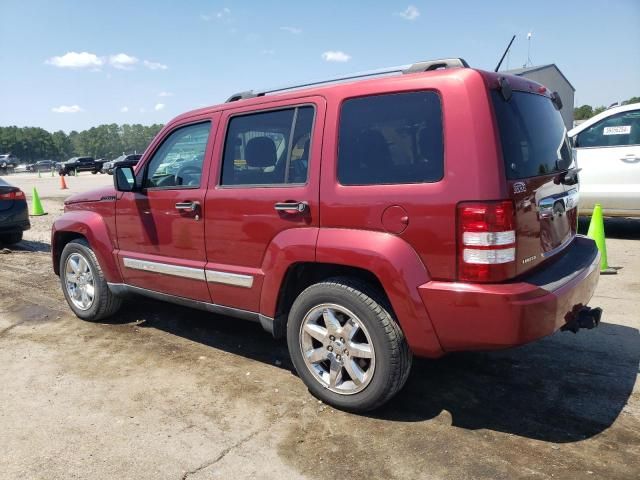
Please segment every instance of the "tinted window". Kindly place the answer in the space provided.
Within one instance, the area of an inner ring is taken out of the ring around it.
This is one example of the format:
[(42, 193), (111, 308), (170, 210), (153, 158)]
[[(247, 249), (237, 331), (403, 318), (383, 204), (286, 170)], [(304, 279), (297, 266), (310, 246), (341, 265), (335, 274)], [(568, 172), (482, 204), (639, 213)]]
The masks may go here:
[(204, 157), (211, 125), (209, 122), (183, 127), (171, 133), (154, 154), (149, 163), (147, 170), (145, 184), (146, 188), (196, 187), (200, 185)]
[(307, 178), (310, 142), (314, 113), (314, 108), (309, 106), (232, 117), (227, 132), (223, 162), (222, 185), (253, 185), (298, 184), (305, 183)]
[(560, 112), (556, 110), (550, 99), (544, 96), (525, 92), (514, 92), (510, 100), (506, 101), (495, 89), (491, 93), (498, 125), (507, 179), (518, 179), (542, 175), (569, 168), (572, 163), (572, 156), (566, 134), (566, 129)]
[(577, 137), (576, 147), (600, 147), (621, 146), (636, 145), (640, 144), (640, 110), (635, 110), (616, 114), (604, 119), (581, 132)]
[(338, 180), (344, 185), (361, 185), (436, 182), (443, 177), (444, 162), (443, 157), (443, 139), (441, 106), (439, 96), (433, 92), (413, 92), (405, 93), (365, 97), (347, 100), (343, 105), (341, 112), (339, 136), (338, 165)]

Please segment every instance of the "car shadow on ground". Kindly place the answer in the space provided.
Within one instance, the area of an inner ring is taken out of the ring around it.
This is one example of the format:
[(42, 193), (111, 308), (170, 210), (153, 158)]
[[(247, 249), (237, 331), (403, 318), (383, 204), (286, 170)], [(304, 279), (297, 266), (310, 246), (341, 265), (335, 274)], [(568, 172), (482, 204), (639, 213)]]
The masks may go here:
[(7, 249), (11, 251), (26, 252), (50, 252), (51, 248), (49, 243), (37, 241), (23, 240), (17, 244), (9, 245), (4, 245), (0, 244), (0, 249)]
[(539, 440), (561, 443), (579, 441), (602, 432), (612, 425), (626, 404), (634, 388), (640, 363), (640, 335), (637, 329), (615, 324), (601, 323), (599, 328), (574, 334), (563, 332), (522, 347), (498, 352), (452, 354), (436, 361), (416, 360), (408, 383), (402, 393), (374, 416), (398, 421), (421, 421), (438, 415), (444, 410), (450, 412), (453, 426), (470, 429), (488, 429)]
[[(437, 417), (445, 410), (450, 412), (453, 426), (469, 429), (487, 429), (540, 440), (559, 443), (583, 440), (606, 430), (617, 418), (632, 392), (640, 364), (640, 335), (637, 329), (603, 322), (598, 329), (573, 333), (560, 333), (526, 346), (499, 352), (483, 353), (478, 352), (451, 354), (437, 360), (415, 359), (411, 375), (404, 389), (389, 404), (369, 415), (377, 419), (394, 422), (419, 422)], [(130, 299), (118, 323), (137, 322), (140, 327), (158, 329), (210, 347), (265, 363), (294, 372), (285, 342), (274, 339), (257, 324), (145, 299)]]
[[(628, 218), (615, 218), (612, 217), (604, 219), (605, 238), (626, 239), (640, 239), (640, 219)], [(578, 231), (582, 234), (586, 235), (589, 227), (590, 217), (583, 217), (585, 216), (579, 218)]]

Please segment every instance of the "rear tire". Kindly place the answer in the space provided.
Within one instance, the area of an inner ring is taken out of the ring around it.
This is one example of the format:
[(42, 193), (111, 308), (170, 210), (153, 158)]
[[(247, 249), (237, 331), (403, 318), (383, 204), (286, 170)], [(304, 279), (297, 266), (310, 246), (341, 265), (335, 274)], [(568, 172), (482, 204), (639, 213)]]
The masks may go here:
[(62, 289), (68, 304), (78, 318), (89, 321), (98, 321), (111, 316), (117, 312), (121, 306), (123, 301), (121, 297), (114, 295), (109, 289), (101, 268), (93, 251), (85, 239), (77, 239), (70, 242), (64, 247), (60, 260), (60, 277)]
[(17, 232), (13, 233), (0, 235), (0, 244), (5, 245), (13, 245), (18, 243), (22, 241), (23, 237), (23, 232)]
[(292, 360), (298, 374), (315, 397), (339, 409), (355, 412), (369, 411), (379, 407), (392, 398), (405, 384), (411, 367), (412, 355), (404, 336), (383, 296), (369, 285), (348, 277), (340, 277), (327, 280), (309, 287), (298, 296), (290, 310), (287, 328), (287, 342)]

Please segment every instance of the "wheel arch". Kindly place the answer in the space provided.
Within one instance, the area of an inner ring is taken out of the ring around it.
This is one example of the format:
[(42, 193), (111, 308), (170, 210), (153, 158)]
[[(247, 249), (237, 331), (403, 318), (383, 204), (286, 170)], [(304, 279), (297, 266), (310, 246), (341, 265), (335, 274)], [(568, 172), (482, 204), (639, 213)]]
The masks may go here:
[(52, 228), (51, 241), (51, 248), (53, 268), (56, 275), (60, 275), (60, 259), (65, 246), (73, 240), (81, 238), (86, 240), (94, 252), (107, 282), (121, 283), (122, 279), (113, 253), (114, 245), (108, 228), (102, 216), (94, 212), (83, 211), (81, 212), (70, 212), (66, 213), (56, 220)]
[(341, 229), (321, 229), (318, 233), (315, 258), (304, 261), (290, 262), (283, 270), (273, 295), (262, 295), (261, 313), (274, 317), (273, 335), (280, 336), (285, 333), (288, 311), (296, 296), (310, 285), (337, 276), (348, 276), (365, 282), (381, 293), (391, 306), (413, 352), (418, 355), (433, 357), (441, 356), (443, 352), (417, 288), (430, 280), (429, 274), (415, 251), (403, 240), (397, 236), (381, 232)]

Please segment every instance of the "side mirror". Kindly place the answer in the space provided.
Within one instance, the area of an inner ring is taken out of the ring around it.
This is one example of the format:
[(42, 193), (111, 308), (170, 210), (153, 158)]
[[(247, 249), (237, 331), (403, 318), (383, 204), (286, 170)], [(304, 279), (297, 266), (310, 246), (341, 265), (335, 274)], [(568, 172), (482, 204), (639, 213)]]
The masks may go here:
[(130, 192), (136, 190), (136, 180), (133, 168), (132, 166), (116, 166), (113, 173), (114, 186), (117, 191), (124, 192)]

